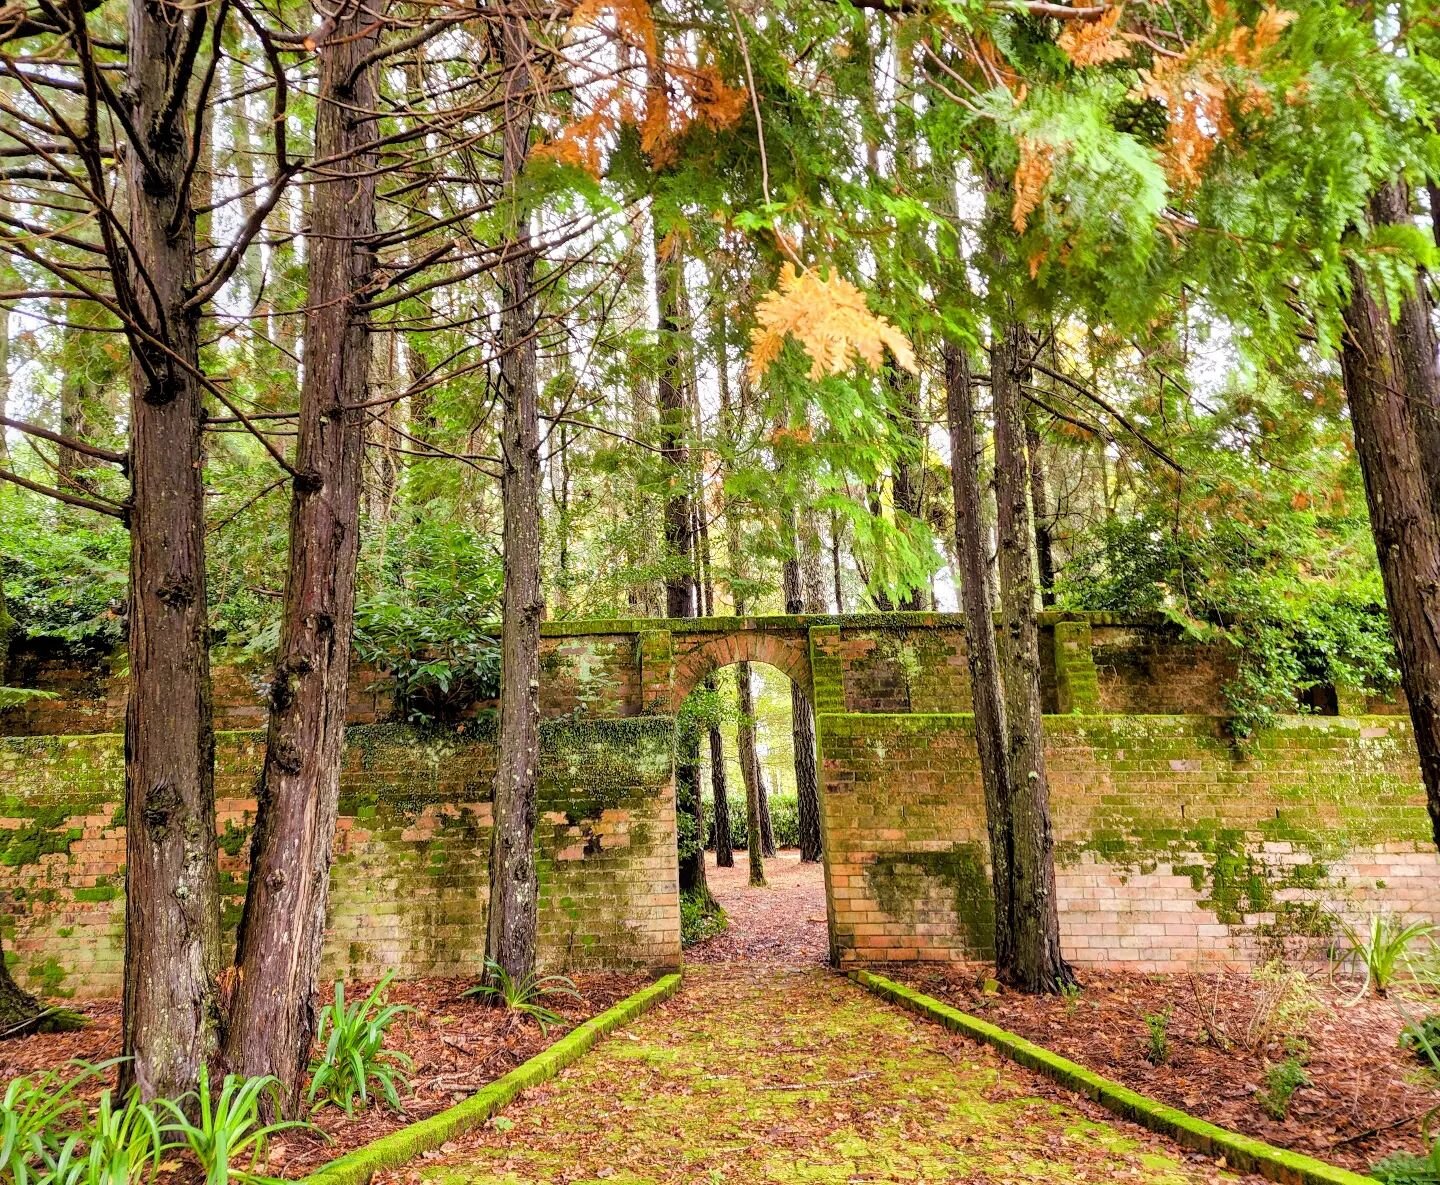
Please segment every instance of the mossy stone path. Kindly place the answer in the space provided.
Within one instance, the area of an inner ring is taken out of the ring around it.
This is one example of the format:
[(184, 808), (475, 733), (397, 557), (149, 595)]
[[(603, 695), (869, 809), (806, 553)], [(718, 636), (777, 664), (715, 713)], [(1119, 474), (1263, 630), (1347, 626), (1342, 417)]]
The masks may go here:
[(1088, 1117), (1073, 1100), (982, 1048), (883, 1003), (847, 980), (822, 970), (788, 971), (752, 965), (691, 969), (680, 994), (613, 1036), (552, 1082), (527, 1093), (501, 1116), (408, 1175), (433, 1185), (648, 1185), (721, 1182), (814, 1185), (865, 1182), (1085, 1185), (1114, 1182), (1178, 1185), (1227, 1179), (1219, 1170), (1135, 1129)]

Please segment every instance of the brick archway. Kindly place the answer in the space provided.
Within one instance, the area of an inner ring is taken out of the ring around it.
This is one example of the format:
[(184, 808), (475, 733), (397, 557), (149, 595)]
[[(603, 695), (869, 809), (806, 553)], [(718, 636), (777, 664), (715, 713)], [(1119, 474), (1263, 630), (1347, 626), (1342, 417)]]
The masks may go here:
[(778, 669), (798, 685), (813, 704), (813, 683), (809, 659), (808, 636), (803, 630), (791, 637), (777, 632), (738, 629), (733, 632), (721, 634), (687, 635), (680, 631), (673, 633), (674, 659), (671, 704), (671, 711), (677, 713), (687, 696), (709, 676), (719, 669), (740, 662), (760, 662)]

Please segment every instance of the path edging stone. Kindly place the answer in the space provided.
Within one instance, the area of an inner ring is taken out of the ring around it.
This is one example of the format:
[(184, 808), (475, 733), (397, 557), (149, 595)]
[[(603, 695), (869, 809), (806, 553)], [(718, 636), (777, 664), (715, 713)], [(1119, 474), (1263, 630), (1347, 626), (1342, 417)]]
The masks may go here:
[(299, 1180), (298, 1185), (367, 1185), (377, 1171), (399, 1167), (424, 1152), (430, 1151), (485, 1122), (524, 1090), (549, 1079), (589, 1051), (602, 1037), (625, 1025), (676, 993), (683, 978), (678, 972), (664, 976), (582, 1024), (547, 1048), (458, 1104), (344, 1154)]
[(1013, 1033), (871, 971), (858, 970), (850, 973), (852, 979), (866, 989), (900, 1006), (934, 1020), (948, 1028), (994, 1048), (1005, 1057), (1095, 1101), (1114, 1114), (1170, 1138), (1185, 1147), (1210, 1156), (1223, 1157), (1230, 1168), (1258, 1174), (1281, 1185), (1375, 1185), (1374, 1179), (1302, 1154), (1291, 1152), (1218, 1126), (1139, 1093)]

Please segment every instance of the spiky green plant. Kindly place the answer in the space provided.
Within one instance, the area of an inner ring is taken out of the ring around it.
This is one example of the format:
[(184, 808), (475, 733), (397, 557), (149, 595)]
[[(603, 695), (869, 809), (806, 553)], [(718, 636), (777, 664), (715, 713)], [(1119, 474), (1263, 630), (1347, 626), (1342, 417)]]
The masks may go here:
[(415, 1010), (407, 1005), (382, 1003), (383, 995), (394, 975), (388, 971), (366, 998), (346, 1005), (343, 982), (336, 981), (333, 1003), (322, 1011), (317, 1037), (322, 1053), (311, 1063), (311, 1079), (307, 1097), (313, 1112), (331, 1104), (342, 1107), (348, 1117), (369, 1105), (371, 1083), (392, 1111), (403, 1110), (399, 1092), (407, 1088), (412, 1059), (402, 1052), (384, 1048), (388, 1029), (402, 1015)]
[(542, 1002), (548, 998), (561, 996), (584, 1001), (573, 981), (561, 975), (540, 976), (534, 970), (521, 977), (513, 977), (496, 960), (490, 959), (485, 962), (485, 980), (467, 990), (463, 995), (484, 997), (497, 1006), (535, 1020), (543, 1034), (548, 1035), (550, 1025), (564, 1023), (564, 1017)]
[(266, 1103), (277, 1112), (280, 1106), (280, 1082), (272, 1076), (249, 1077), (226, 1075), (217, 1094), (211, 1091), (208, 1072), (202, 1067), (197, 1090), (179, 1100), (159, 1100), (159, 1105), (167, 1111), (171, 1120), (161, 1128), (164, 1135), (179, 1137), (174, 1146), (187, 1148), (202, 1168), (206, 1185), (262, 1185), (267, 1179), (255, 1166), (263, 1161), (270, 1137), (283, 1130), (314, 1126), (300, 1121), (263, 1122)]
[(1419, 941), (1432, 938), (1437, 928), (1435, 923), (1423, 920), (1405, 923), (1383, 911), (1372, 915), (1363, 932), (1338, 915), (1336, 920), (1350, 945), (1338, 962), (1339, 969), (1349, 966), (1363, 972), (1363, 979), (1352, 1003), (1362, 998), (1373, 988), (1376, 995), (1385, 997), (1401, 971), (1411, 967), (1410, 948)]

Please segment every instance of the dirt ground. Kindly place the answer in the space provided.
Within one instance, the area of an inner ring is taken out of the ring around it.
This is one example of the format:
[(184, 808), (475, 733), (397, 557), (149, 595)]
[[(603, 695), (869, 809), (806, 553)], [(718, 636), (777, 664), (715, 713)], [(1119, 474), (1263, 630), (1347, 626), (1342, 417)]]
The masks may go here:
[[(1138, 1090), (1222, 1126), (1362, 1172), (1391, 1151), (1425, 1152), (1422, 1124), (1440, 1101), (1440, 1079), (1397, 1042), (1406, 1021), (1440, 1009), (1440, 1000), (1368, 997), (1356, 1002), (1352, 986), (1331, 984), (1325, 974), (1309, 974), (1303, 992), (1311, 999), (1289, 1044), (1282, 1031), (1265, 1038), (1267, 1001), (1273, 998), (1265, 977), (1240, 968), (1187, 975), (1153, 975), (1080, 969), (1082, 992), (1074, 1001), (1012, 993), (986, 994), (982, 986), (992, 969), (976, 967), (921, 973), (911, 968), (895, 969), (896, 977)], [(1282, 1061), (1294, 1049), (1309, 1081), (1296, 1090), (1283, 1119), (1268, 1114), (1260, 1099), (1268, 1067)], [(1169, 1055), (1157, 1065), (1147, 1058), (1150, 1018), (1168, 1011)]]
[[(298, 1177), (336, 1156), (456, 1103), (553, 1043), (567, 1031), (645, 985), (647, 975), (588, 974), (573, 977), (583, 1000), (554, 997), (545, 1002), (566, 1019), (546, 1034), (533, 1021), (496, 1010), (477, 999), (462, 997), (471, 980), (438, 979), (398, 982), (389, 989), (388, 998), (416, 1009), (395, 1022), (389, 1045), (415, 1059), (410, 1073), (412, 1093), (404, 1097), (405, 1112), (397, 1115), (377, 1103), (348, 1120), (341, 1109), (327, 1106), (313, 1116), (318, 1132), (292, 1131), (278, 1136), (272, 1144), (268, 1172), (283, 1177)], [(96, 1063), (119, 1056), (121, 1043), (119, 1002), (106, 1000), (80, 1006), (92, 1023), (74, 1033), (40, 1034), (0, 1042), (0, 1085), (21, 1074), (37, 1074), (75, 1059)], [(347, 984), (347, 999), (361, 999), (374, 984)], [(94, 1083), (93, 1094), (114, 1083), (114, 1073)]]
[(823, 866), (817, 863), (801, 863), (797, 851), (785, 850), (765, 862), (767, 887), (750, 887), (746, 853), (737, 851), (733, 868), (716, 868), (713, 853), (707, 853), (707, 877), (711, 890), (725, 911), (730, 923), (728, 930), (684, 952), (688, 963), (761, 962), (787, 967), (806, 967), (826, 964), (829, 956)]

